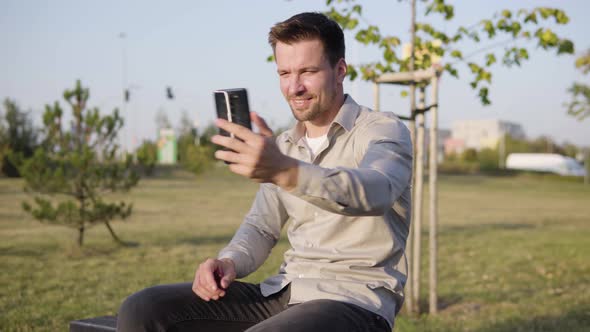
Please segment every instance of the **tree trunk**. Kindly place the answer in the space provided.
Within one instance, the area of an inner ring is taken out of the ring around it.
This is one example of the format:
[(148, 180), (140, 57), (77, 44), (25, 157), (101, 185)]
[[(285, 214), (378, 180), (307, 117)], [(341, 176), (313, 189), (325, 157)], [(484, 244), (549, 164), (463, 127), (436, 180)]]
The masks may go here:
[[(429, 243), (429, 279), (430, 283), (429, 288), (429, 310), (430, 314), (434, 314), (438, 313), (437, 270), (438, 247), (437, 238), (438, 214), (438, 189), (437, 185), (438, 141), (438, 106), (433, 106), (431, 110), (430, 146), (429, 165), (429, 180), (430, 188), (429, 193), (430, 197), (429, 210), (430, 208)], [(438, 72), (436, 77), (432, 79), (432, 92), (431, 105), (438, 105)]]
[[(412, 272), (414, 251), (412, 252), (414, 243), (412, 239), (414, 230), (414, 221), (411, 220), (410, 225), (410, 229), (406, 246), (406, 251), (410, 255), (407, 255), (408, 261), (408, 276), (406, 286), (406, 295), (407, 309), (410, 314), (415, 313), (415, 310), (417, 299), (413, 297), (415, 284), (413, 283)], [(415, 96), (416, 86), (413, 80), (410, 84), (410, 102), (411, 132), (413, 147), (413, 165), (412, 169), (413, 173), (412, 182), (412, 191), (411, 218), (414, 219), (415, 209), (415, 187), (416, 153), (416, 130), (415, 120), (416, 100)], [(415, 22), (416, 16), (416, 0), (411, 0), (411, 23), (410, 32), (411, 36), (410, 43), (410, 59), (408, 71), (413, 73), (415, 58), (414, 49), (416, 34), (416, 26)]]
[[(412, 219), (413, 229), (413, 249), (412, 253), (413, 257), (412, 276), (413, 306), (412, 310), (415, 314), (420, 312), (420, 308), (419, 304), (420, 300), (421, 259), (421, 245), (422, 241), (421, 236), (422, 231), (423, 199), (424, 177), (424, 157), (425, 129), (424, 127), (425, 117), (423, 113), (416, 114), (416, 136), (415, 149), (416, 147), (414, 181), (415, 189), (414, 191), (415, 195), (412, 199), (414, 207)], [(425, 106), (425, 98), (424, 87), (421, 87), (419, 93), (419, 100), (418, 107), (423, 110)]]
[(413, 151), (412, 153), (413, 157), (412, 168), (411, 191), (411, 209), (408, 232), (405, 251), (407, 260), (407, 277), (404, 291), (405, 295), (405, 307), (406, 311), (409, 315), (413, 314), (414, 303), (413, 292), (412, 270), (413, 264), (413, 241), (414, 225), (415, 203), (415, 166), (416, 162), (415, 155), (415, 139), (416, 135), (415, 120), (411, 119), (409, 124)]
[(125, 245), (126, 243), (119, 238), (116, 234), (108, 221), (104, 221), (105, 226), (106, 226), (114, 240), (116, 242), (121, 245)]
[(84, 226), (80, 226), (78, 230), (79, 230), (78, 239), (78, 243), (79, 247), (82, 247), (83, 243), (85, 227)]

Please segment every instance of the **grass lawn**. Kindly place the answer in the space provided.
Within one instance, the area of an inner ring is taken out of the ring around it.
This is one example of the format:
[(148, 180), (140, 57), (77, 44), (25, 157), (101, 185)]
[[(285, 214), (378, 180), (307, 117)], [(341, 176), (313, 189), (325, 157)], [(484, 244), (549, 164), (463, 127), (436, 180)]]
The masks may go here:
[[(20, 180), (0, 179), (0, 331), (64, 331), (71, 320), (95, 316), (115, 314), (120, 303), (126, 296), (144, 287), (156, 284), (191, 281), (197, 264), (207, 257), (214, 256), (230, 239), (248, 208), (258, 185), (225, 172), (223, 166), (198, 177), (179, 172), (163, 178), (145, 179), (125, 199), (134, 201), (134, 213), (129, 220), (112, 224), (121, 238), (139, 243), (133, 247), (119, 247), (111, 240), (105, 227), (97, 226), (86, 232), (85, 245), (81, 250), (75, 246), (76, 230), (42, 224), (33, 220), (21, 210), (20, 204), (25, 198)], [(440, 176), (439, 294), (441, 309), (437, 316), (408, 317), (403, 314), (397, 318), (395, 331), (587, 331), (590, 325), (590, 185), (530, 177)], [(246, 280), (256, 282), (276, 271), (288, 242), (282, 238), (265, 265)], [(425, 257), (423, 270), (426, 281), (428, 263)], [(427, 294), (423, 294), (423, 307), (427, 308)], [(427, 257), (427, 241), (422, 252)]]

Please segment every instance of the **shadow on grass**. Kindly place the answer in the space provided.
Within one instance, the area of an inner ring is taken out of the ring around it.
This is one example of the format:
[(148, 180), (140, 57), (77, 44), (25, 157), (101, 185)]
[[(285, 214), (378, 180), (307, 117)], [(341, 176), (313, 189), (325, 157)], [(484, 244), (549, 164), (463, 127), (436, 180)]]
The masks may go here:
[(472, 233), (477, 233), (491, 231), (521, 230), (528, 229), (536, 228), (538, 226), (533, 224), (515, 223), (506, 223), (498, 222), (500, 223), (486, 224), (457, 225), (453, 225), (441, 227), (441, 233), (445, 233), (449, 232), (455, 233), (459, 232)]
[(207, 235), (194, 236), (177, 239), (176, 242), (178, 244), (203, 245), (208, 245), (215, 244), (213, 245), (227, 244), (233, 238), (233, 233), (229, 234)]
[(500, 322), (499, 323), (477, 330), (481, 332), (519, 331), (546, 331), (550, 332), (573, 331), (587, 331), (590, 324), (590, 303), (586, 303), (575, 308), (559, 316), (545, 316), (521, 317)]
[(59, 247), (53, 246), (33, 247), (29, 248), (14, 246), (9, 246), (0, 248), (0, 257), (7, 257), (11, 256), (24, 257), (32, 257), (36, 258), (45, 256), (54, 251)]
[[(451, 294), (446, 296), (439, 296), (437, 300), (438, 303), (437, 308), (438, 312), (450, 312), (457, 311), (459, 306), (463, 306), (462, 302), (463, 298), (457, 294)], [(429, 312), (429, 301), (428, 297), (421, 297), (418, 304), (420, 313), (425, 314)], [(405, 304), (401, 311), (401, 314), (407, 317), (406, 309)]]
[[(462, 302), (462, 297), (457, 294), (451, 294), (444, 296), (439, 296), (437, 300), (438, 304), (438, 311), (443, 311), (453, 307), (458, 304)], [(427, 298), (422, 298), (419, 303), (420, 312), (429, 312), (429, 302)]]

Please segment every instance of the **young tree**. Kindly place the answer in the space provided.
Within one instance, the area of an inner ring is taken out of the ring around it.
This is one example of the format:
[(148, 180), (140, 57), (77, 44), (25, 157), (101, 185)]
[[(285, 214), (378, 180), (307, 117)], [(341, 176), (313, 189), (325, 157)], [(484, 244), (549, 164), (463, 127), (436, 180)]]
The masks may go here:
[[(531, 9), (521, 9), (516, 12), (505, 10), (494, 14), (491, 18), (481, 19), (466, 27), (461, 26), (451, 33), (445, 33), (427, 22), (415, 22), (416, 37), (413, 41), (414, 70), (425, 69), (432, 67), (434, 57), (450, 56), (447, 63), (443, 64), (444, 70), (454, 77), (459, 78), (459, 65), (464, 64), (469, 70), (471, 77), (470, 86), (477, 91), (482, 104), (487, 105), (491, 103), (488, 96), (492, 78), (491, 67), (499, 62), (506, 67), (519, 66), (530, 57), (526, 44), (531, 41), (536, 41), (538, 47), (548, 51), (554, 50), (558, 54), (573, 54), (574, 46), (570, 40), (560, 37), (548, 27), (544, 27), (542, 21), (552, 20), (559, 25), (568, 24), (569, 18), (565, 12), (557, 8), (538, 7)], [(383, 35), (379, 27), (371, 24), (359, 25), (359, 21), (368, 22), (362, 15), (362, 6), (351, 0), (325, 0), (330, 9), (325, 13), (338, 22), (344, 29), (355, 32), (355, 39), (360, 43), (379, 47), (383, 53), (383, 59), (365, 64), (349, 65), (350, 80), (354, 80), (360, 74), (363, 79), (372, 80), (385, 73), (409, 71), (411, 57), (403, 58), (400, 49), (401, 39), (397, 36)], [(454, 19), (454, 7), (443, 0), (423, 0), (418, 2), (423, 4), (424, 16), (436, 14), (440, 15), (447, 21)], [(496, 52), (501, 46), (505, 46), (502, 51)]]
[(69, 127), (63, 123), (63, 111), (58, 102), (46, 106), (43, 118), (43, 130), (44, 138), (40, 147), (35, 150), (33, 157), (26, 161), (20, 170), (25, 180), (25, 191), (34, 196), (34, 203), (23, 202), (23, 208), (39, 221), (78, 229), (78, 245), (83, 246), (84, 232), (88, 227), (101, 223), (105, 225), (116, 242), (123, 244), (109, 223), (116, 218), (126, 219), (132, 213), (132, 204), (121, 201), (117, 202), (109, 202), (105, 200), (106, 194), (118, 191), (127, 191), (137, 184), (139, 178), (132, 168), (132, 157), (126, 154), (123, 161), (119, 160), (119, 147), (116, 141), (118, 131), (123, 127), (123, 120), (116, 109), (112, 115), (100, 116), (98, 108), (87, 108), (89, 89), (84, 88), (78, 80), (73, 90), (65, 90), (63, 97), (73, 110)]
[[(438, 14), (448, 21), (454, 18), (454, 7), (443, 0), (410, 0), (409, 13), (411, 19), (409, 52), (400, 52), (401, 39), (396, 36), (383, 35), (378, 26), (370, 24), (362, 15), (362, 7), (353, 0), (325, 0), (329, 10), (326, 14), (339, 23), (344, 29), (355, 32), (355, 39), (362, 44), (379, 47), (382, 51), (382, 58), (374, 62), (362, 64), (349, 64), (348, 71), (351, 81), (360, 75), (365, 80), (374, 81), (384, 74), (395, 72), (410, 72), (427, 69), (435, 66), (458, 78), (460, 64), (466, 65), (471, 75), (470, 86), (477, 91), (482, 104), (487, 105), (491, 103), (488, 96), (492, 78), (491, 67), (500, 60), (502, 64), (508, 67), (519, 65), (530, 57), (526, 45), (530, 41), (537, 41), (538, 46), (546, 50), (556, 50), (557, 54), (573, 53), (574, 45), (570, 40), (558, 37), (552, 30), (539, 24), (543, 20), (554, 19), (556, 24), (567, 24), (569, 19), (563, 10), (552, 8), (540, 7), (529, 10), (524, 9), (514, 12), (505, 9), (488, 19), (483, 19), (468, 27), (459, 26), (454, 33), (446, 33), (427, 22), (416, 22), (416, 3), (419, 2), (424, 10), (424, 16)], [(415, 146), (412, 213), (415, 217), (412, 223), (414, 238), (408, 237), (408, 256), (413, 276), (408, 283), (406, 301), (410, 312), (418, 312), (418, 306), (420, 282), (421, 215), (422, 169), (421, 158), (423, 147), (420, 142), (423, 137), (421, 130), (424, 118), (416, 107), (416, 91), (417, 83), (408, 81), (410, 85), (410, 126)], [(435, 286), (430, 297), (429, 309), (433, 314), (437, 311)], [(436, 285), (436, 266), (435, 262), (431, 266), (431, 285)], [(446, 54), (447, 62), (443, 64), (435, 64), (435, 58), (443, 58)], [(435, 234), (431, 242), (434, 253), (432, 263), (436, 255)], [(504, 51), (497, 54), (495, 49), (504, 45)], [(500, 36), (508, 39), (496, 43)], [(436, 215), (436, 208), (432, 208), (431, 215)], [(436, 202), (436, 194), (430, 200)], [(362, 20), (366, 25), (358, 25)], [(424, 83), (420, 83), (420, 88), (424, 88)], [(435, 221), (431, 227), (435, 229)], [(404, 90), (402, 96), (408, 93)]]

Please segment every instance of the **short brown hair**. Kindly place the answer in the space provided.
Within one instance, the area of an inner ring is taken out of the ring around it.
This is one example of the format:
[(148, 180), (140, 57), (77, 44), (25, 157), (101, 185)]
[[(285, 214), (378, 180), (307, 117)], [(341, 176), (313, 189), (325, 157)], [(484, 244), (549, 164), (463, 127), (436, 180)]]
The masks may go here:
[(293, 16), (285, 21), (275, 24), (271, 29), (269, 33), (268, 41), (274, 52), (278, 41), (288, 44), (295, 42), (304, 40), (319, 39), (322, 43), (324, 47), (324, 52), (333, 67), (340, 59), (345, 57), (345, 48), (344, 35), (342, 30), (338, 24), (323, 14), (314, 12), (305, 12)]

